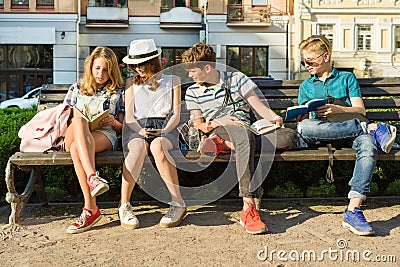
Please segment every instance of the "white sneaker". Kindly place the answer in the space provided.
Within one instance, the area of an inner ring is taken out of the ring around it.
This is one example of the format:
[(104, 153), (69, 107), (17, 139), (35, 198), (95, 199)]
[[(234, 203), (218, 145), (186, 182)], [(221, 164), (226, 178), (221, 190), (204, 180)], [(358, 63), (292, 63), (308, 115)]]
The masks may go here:
[(121, 226), (127, 229), (134, 229), (139, 227), (139, 222), (137, 218), (133, 213), (131, 204), (128, 202), (126, 203), (124, 203), (119, 207), (118, 212), (121, 224)]
[(175, 201), (171, 201), (173, 202), (170, 202), (170, 207), (167, 213), (161, 218), (160, 222), (160, 226), (163, 227), (174, 227), (179, 225), (185, 217), (186, 213), (186, 207), (183, 206)]

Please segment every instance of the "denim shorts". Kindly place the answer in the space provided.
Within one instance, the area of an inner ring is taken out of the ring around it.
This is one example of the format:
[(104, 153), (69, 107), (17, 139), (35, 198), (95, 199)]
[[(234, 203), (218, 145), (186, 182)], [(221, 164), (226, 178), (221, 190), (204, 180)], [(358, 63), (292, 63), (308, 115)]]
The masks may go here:
[[(158, 118), (146, 118), (137, 120), (139, 124), (142, 128), (148, 128), (161, 129), (165, 127), (166, 123), (167, 123), (166, 118), (160, 118), (156, 117)], [(159, 136), (162, 137), (167, 138), (172, 144), (174, 148), (175, 149), (179, 148), (179, 143), (178, 145), (179, 137), (175, 136), (169, 133), (164, 133)], [(131, 140), (135, 138), (140, 138), (145, 140), (149, 143), (150, 143), (155, 139), (153, 138), (146, 138), (138, 133), (133, 132), (129, 134), (129, 140)]]
[(118, 149), (118, 140), (117, 135), (115, 131), (115, 130), (110, 127), (102, 127), (102, 128), (95, 130), (95, 131), (103, 133), (109, 140), (111, 142), (112, 146), (112, 150), (114, 150), (114, 151)]

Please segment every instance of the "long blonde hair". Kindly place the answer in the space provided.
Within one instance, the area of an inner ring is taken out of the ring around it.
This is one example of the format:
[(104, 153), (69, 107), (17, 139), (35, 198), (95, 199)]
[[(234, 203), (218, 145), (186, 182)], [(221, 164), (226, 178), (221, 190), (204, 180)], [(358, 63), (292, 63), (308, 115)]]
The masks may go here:
[(98, 58), (103, 58), (107, 63), (108, 70), (109, 80), (106, 86), (106, 91), (112, 93), (117, 93), (117, 89), (123, 88), (123, 80), (120, 72), (117, 58), (114, 52), (110, 48), (102, 46), (97, 46), (90, 55), (86, 58), (84, 66), (84, 73), (83, 77), (80, 82), (80, 94), (87, 95), (91, 96), (95, 94), (97, 88), (97, 84), (94, 79), (92, 73), (92, 69), (94, 60)]

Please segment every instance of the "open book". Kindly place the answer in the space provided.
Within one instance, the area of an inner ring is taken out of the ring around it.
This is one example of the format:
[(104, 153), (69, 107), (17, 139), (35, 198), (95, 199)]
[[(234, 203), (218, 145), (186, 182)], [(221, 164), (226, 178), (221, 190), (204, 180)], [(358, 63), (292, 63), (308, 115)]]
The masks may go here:
[(101, 120), (106, 117), (109, 116), (109, 109), (108, 109), (96, 114), (92, 114), (91, 115), (90, 110), (88, 105), (84, 105), (84, 110), (81, 110), (74, 106), (73, 109), (73, 115), (76, 116), (80, 116), (87, 120), (89, 123), (90, 132), (98, 129), (101, 128), (100, 123)]
[(297, 106), (289, 107), (288, 107), (286, 112), (286, 116), (285, 120), (290, 120), (295, 118), (299, 115), (303, 115), (309, 112), (316, 111), (318, 107), (319, 107), (326, 104), (328, 100), (324, 99), (314, 99), (309, 101), (306, 104)]
[(243, 121), (238, 121), (241, 125), (252, 132), (257, 135), (260, 135), (268, 133), (276, 129), (280, 128), (281, 127), (269, 121), (270, 120), (264, 119), (260, 119), (250, 125)]

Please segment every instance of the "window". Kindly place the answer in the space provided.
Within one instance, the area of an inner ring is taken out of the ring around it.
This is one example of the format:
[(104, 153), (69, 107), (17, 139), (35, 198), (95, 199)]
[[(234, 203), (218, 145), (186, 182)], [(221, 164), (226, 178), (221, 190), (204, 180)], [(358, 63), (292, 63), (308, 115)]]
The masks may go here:
[(188, 49), (190, 48), (188, 47), (186, 48), (162, 48), (162, 58), (166, 58), (165, 59), (163, 63), (163, 67), (164, 69), (181, 63), (181, 57), (182, 53)]
[(252, 0), (252, 5), (267, 5), (267, 0)]
[[(162, 64), (163, 70), (166, 70), (166, 73), (169, 73), (167, 69), (175, 65), (181, 64), (182, 62), (181, 56), (183, 52), (190, 48), (188, 47), (181, 48), (177, 48), (163, 47), (161, 56), (162, 60)], [(181, 84), (184, 84), (192, 82), (192, 81), (188, 76), (186, 72), (183, 68), (172, 68), (171, 74), (173, 74), (178, 75), (181, 79)]]
[(39, 0), (37, 1), (38, 5), (41, 5), (54, 6), (54, 0)]
[(232, 67), (242, 72), (248, 76), (268, 76), (268, 47), (248, 47), (229, 46), (227, 49), (227, 65)]
[(90, 7), (127, 7), (127, 0), (89, 0), (88, 5)]
[(176, 7), (183, 7), (194, 8), (198, 8), (199, 6), (199, 1), (197, 0), (162, 0), (162, 9), (166, 9), (167, 10)]
[(333, 46), (334, 34), (334, 25), (332, 24), (319, 24), (318, 27), (318, 34), (321, 35), (325, 36)]
[(0, 96), (2, 100), (21, 96), (28, 92), (32, 88), (34, 88), (46, 83), (52, 83), (53, 67), (53, 49), (52, 45), (0, 45)]
[(400, 25), (396, 25), (398, 26), (395, 26), (395, 47), (396, 51), (400, 51)]
[(337, 4), (341, 1), (339, 0), (319, 0), (319, 4), (321, 5), (330, 4)]
[(4, 4), (4, 0), (0, 0), (0, 6), (3, 6)]
[(371, 25), (365, 24), (358, 24), (357, 27), (357, 32), (358, 30), (357, 37), (358, 37), (357, 42), (357, 50), (360, 51), (369, 51), (371, 50), (371, 46), (372, 34)]
[(13, 7), (18, 6), (24, 5), (25, 6), (29, 5), (29, 0), (12, 0), (12, 5)]
[(372, 5), (376, 4), (377, 1), (375, 0), (358, 0), (357, 3), (361, 5)]

